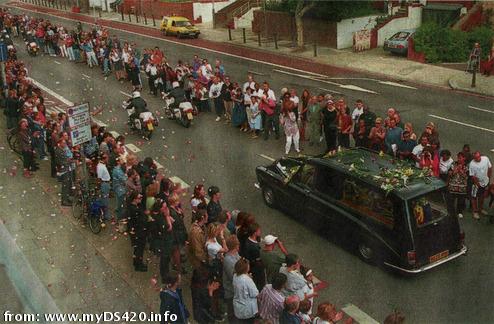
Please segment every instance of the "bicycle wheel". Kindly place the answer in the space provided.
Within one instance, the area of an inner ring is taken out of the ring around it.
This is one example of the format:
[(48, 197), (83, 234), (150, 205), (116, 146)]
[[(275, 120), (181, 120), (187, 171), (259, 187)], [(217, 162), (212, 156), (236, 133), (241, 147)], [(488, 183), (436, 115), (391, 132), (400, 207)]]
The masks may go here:
[(21, 155), (21, 150), (20, 143), (19, 143), (17, 135), (15, 133), (11, 132), (10, 134), (9, 132), (8, 138), (7, 138), (10, 149), (16, 153), (16, 154)]
[(72, 214), (75, 219), (80, 219), (85, 213), (85, 202), (81, 194), (74, 199), (72, 206)]
[(101, 210), (98, 212), (101, 214), (94, 215), (90, 215), (89, 220), (89, 226), (91, 230), (94, 234), (99, 234), (97, 233), (101, 232), (102, 227), (103, 215), (103, 211)]

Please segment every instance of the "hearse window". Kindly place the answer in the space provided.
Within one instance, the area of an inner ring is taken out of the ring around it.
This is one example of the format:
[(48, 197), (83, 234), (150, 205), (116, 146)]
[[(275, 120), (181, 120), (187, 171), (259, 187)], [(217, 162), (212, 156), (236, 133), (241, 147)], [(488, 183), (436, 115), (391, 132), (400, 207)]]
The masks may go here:
[(372, 218), (375, 221), (379, 222), (392, 229), (394, 225), (393, 208), (393, 203), (392, 198), (364, 183), (358, 182), (354, 179), (349, 178), (344, 181), (343, 190), (343, 197), (340, 202), (362, 215)]
[(313, 180), (315, 169), (314, 165), (309, 164), (305, 164), (299, 172), (294, 176), (293, 181), (298, 184), (300, 184), (306, 186), (310, 188), (312, 187)]
[(418, 228), (423, 227), (434, 223), (438, 221), (447, 215), (446, 207), (446, 203), (443, 191), (435, 191), (427, 194), (413, 199), (409, 203), (410, 213), (414, 218)]
[(344, 177), (338, 172), (327, 167), (318, 166), (315, 171), (314, 178), (314, 189), (322, 194), (327, 195), (334, 199), (339, 200), (342, 198), (343, 184)]

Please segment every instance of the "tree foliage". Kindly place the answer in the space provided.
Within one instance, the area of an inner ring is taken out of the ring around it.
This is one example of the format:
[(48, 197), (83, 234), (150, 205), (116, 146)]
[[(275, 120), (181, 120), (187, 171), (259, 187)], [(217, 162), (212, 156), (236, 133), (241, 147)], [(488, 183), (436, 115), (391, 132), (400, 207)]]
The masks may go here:
[(464, 32), (460, 30), (453, 30), (447, 27), (443, 27), (432, 22), (423, 24), (417, 31), (414, 37), (415, 50), (424, 53), (427, 61), (432, 63), (443, 62), (463, 62), (467, 60), (470, 52), (475, 42), (480, 42), (482, 49), (482, 55), (484, 59), (488, 54), (491, 47), (494, 30), (484, 26), (476, 28), (469, 32)]
[(297, 5), (302, 2), (306, 5), (312, 5), (312, 8), (307, 12), (305, 16), (324, 20), (337, 22), (344, 19), (380, 13), (372, 7), (372, 2), (368, 1), (327, 1), (305, 0), (272, 0), (266, 2), (266, 9), (268, 10), (289, 12), (294, 15), (296, 13)]

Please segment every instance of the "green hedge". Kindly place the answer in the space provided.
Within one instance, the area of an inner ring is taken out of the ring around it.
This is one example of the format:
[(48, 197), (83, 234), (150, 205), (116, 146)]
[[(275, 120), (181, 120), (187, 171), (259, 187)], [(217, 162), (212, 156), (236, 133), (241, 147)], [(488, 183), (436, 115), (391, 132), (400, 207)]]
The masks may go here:
[(487, 57), (491, 47), (494, 32), (491, 28), (484, 26), (473, 29), (470, 33), (439, 26), (433, 22), (423, 24), (417, 31), (414, 37), (415, 51), (424, 53), (427, 61), (431, 63), (446, 62), (464, 62), (468, 60), (468, 56), (475, 42), (479, 42), (481, 44), (483, 60)]

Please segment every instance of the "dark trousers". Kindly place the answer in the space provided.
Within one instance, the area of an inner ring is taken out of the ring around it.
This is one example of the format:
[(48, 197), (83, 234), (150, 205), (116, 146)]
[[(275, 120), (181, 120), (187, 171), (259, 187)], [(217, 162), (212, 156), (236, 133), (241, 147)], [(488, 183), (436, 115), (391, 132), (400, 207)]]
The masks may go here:
[(61, 189), (61, 196), (62, 202), (69, 202), (70, 200), (70, 195), (72, 184), (72, 173), (69, 171), (61, 175), (62, 186)]
[(22, 153), (23, 165), (24, 169), (31, 170), (31, 172), (34, 166), (33, 160), (34, 162), (34, 155), (32, 151), (22, 151)]
[(153, 95), (157, 95), (157, 89), (155, 85), (155, 81), (157, 78), (157, 76), (150, 75), (148, 81), (149, 88)]
[(269, 115), (265, 114), (264, 122), (263, 126), (264, 130), (264, 139), (267, 140), (269, 136), (269, 132), (270, 132), (274, 129), (276, 139), (280, 138), (279, 137), (279, 120), (277, 115), (275, 114)]
[(448, 197), (450, 200), (451, 205), (454, 209), (455, 211), (455, 216), (462, 213), (465, 209), (466, 205), (466, 201), (467, 195), (463, 194), (449, 193)]
[(50, 159), (50, 165), (51, 173), (51, 177), (56, 177), (56, 164), (55, 151), (54, 153), (53, 149), (49, 149)]
[(169, 272), (169, 266), (171, 258), (169, 254), (165, 253), (161, 253), (160, 257), (159, 266), (160, 275), (163, 283), (166, 277)]
[(224, 106), (224, 102), (222, 98), (220, 97), (216, 97), (218, 98), (214, 98), (214, 103), (216, 115), (219, 117), (222, 117), (224, 114), (225, 110)]
[(143, 257), (145, 246), (146, 241), (146, 237), (144, 236), (139, 236), (135, 234), (131, 234), (131, 241), (134, 251), (133, 258), (134, 256), (133, 262), (134, 266), (135, 266), (143, 264)]
[(337, 129), (332, 127), (324, 127), (324, 133), (327, 147), (327, 151), (332, 151), (336, 150), (337, 146), (336, 147), (337, 137)]
[(339, 133), (338, 136), (338, 145), (342, 146), (340, 147), (349, 148), (350, 146), (350, 139), (349, 134), (345, 134)]

